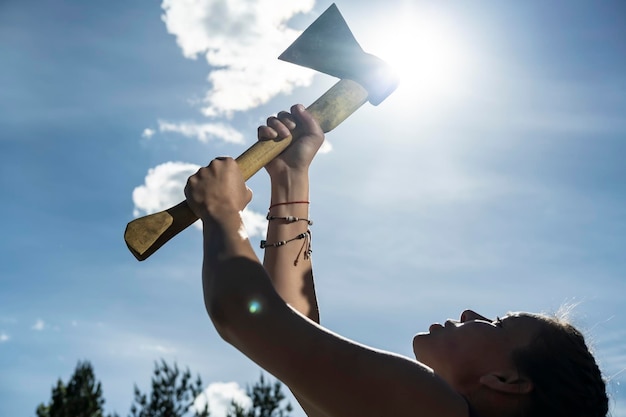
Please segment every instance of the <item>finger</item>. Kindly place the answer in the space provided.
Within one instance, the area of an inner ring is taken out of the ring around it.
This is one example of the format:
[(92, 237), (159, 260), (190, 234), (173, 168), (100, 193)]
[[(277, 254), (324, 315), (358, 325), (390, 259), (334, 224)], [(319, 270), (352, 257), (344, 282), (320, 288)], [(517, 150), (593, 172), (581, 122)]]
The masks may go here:
[(282, 111), (278, 113), (277, 117), (290, 131), (296, 128), (296, 121), (294, 117), (291, 113), (284, 111)]
[(280, 120), (276, 117), (271, 117), (267, 119), (268, 125), (268, 126), (272, 128), (277, 132), (278, 136), (278, 137), (283, 138), (289, 136), (292, 132), (283, 124), (281, 120)]
[(215, 170), (220, 169), (231, 161), (234, 161), (231, 157), (227, 156), (218, 156), (213, 159), (206, 168), (201, 168), (198, 173), (201, 177), (203, 173), (215, 172)]
[[(219, 156), (217, 157), (216, 157), (212, 160), (210, 162), (207, 166), (206, 168), (210, 168), (215, 165), (220, 163), (218, 162), (221, 161), (225, 159), (225, 157)], [(204, 172), (205, 168), (201, 168), (199, 171), (199, 175), (203, 170)]]
[(278, 137), (278, 133), (272, 128), (268, 126), (258, 126), (257, 136), (259, 140), (263, 140), (274, 139)]

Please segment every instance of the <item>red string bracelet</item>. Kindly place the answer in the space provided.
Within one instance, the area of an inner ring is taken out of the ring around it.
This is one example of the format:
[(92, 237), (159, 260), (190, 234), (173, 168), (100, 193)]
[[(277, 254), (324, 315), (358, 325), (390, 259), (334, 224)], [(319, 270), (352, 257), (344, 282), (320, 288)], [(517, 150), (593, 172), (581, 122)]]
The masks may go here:
[(277, 203), (270, 205), (269, 209), (271, 209), (277, 206), (293, 204), (310, 204), (310, 202), (308, 201), (288, 201), (290, 202), (285, 202)]

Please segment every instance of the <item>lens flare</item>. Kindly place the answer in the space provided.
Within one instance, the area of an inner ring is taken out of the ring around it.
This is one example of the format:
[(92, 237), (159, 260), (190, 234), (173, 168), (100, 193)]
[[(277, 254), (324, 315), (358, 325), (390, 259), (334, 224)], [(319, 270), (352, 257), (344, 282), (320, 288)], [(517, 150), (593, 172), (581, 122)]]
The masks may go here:
[(261, 304), (260, 302), (256, 300), (253, 300), (249, 303), (248, 308), (250, 313), (253, 314), (259, 313), (261, 310)]

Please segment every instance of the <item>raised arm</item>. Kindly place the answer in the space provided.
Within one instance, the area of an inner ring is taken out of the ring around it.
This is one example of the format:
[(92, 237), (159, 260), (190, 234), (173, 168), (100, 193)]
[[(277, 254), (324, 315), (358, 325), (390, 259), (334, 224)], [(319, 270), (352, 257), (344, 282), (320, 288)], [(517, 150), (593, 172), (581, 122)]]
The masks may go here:
[[(265, 249), (264, 265), (277, 291), (288, 304), (314, 321), (319, 322), (319, 314), (315, 292), (310, 254), (311, 242), (309, 210), (309, 168), (313, 158), (324, 141), (324, 133), (308, 112), (300, 105), (296, 105), (291, 108), (291, 113), (281, 112), (275, 117), (270, 117), (267, 121), (267, 125), (259, 128), (259, 140), (271, 140), (288, 136), (293, 132), (298, 132), (298, 137), (289, 148), (266, 166), (271, 182), (271, 201), (268, 213), (269, 221), (266, 240), (268, 245)], [(272, 246), (281, 241), (290, 241), (284, 245)], [(304, 234), (305, 238), (291, 240)]]
[(414, 360), (375, 350), (350, 341), (328, 331), (288, 306), (276, 291), (250, 244), (241, 219), (241, 212), (250, 200), (251, 192), (246, 187), (236, 162), (230, 158), (219, 158), (189, 179), (185, 192), (189, 205), (203, 222), (204, 238), (203, 289), (205, 304), (212, 321), (222, 338), (301, 395), (309, 403), (326, 416), (395, 417), (465, 417), (468, 410), (464, 401), (452, 388), (429, 369)]
[[(319, 324), (319, 313), (315, 290), (310, 253), (311, 247), (311, 222), (309, 212), (309, 168), (313, 158), (323, 142), (324, 134), (319, 126), (301, 105), (291, 107), (291, 113), (281, 112), (275, 117), (268, 118), (266, 126), (261, 126), (258, 132), (259, 140), (272, 140), (285, 137), (297, 131), (298, 137), (289, 148), (266, 166), (271, 182), (271, 200), (268, 216), (269, 220), (266, 241), (270, 245), (265, 248), (263, 264), (276, 290), (283, 300), (296, 310)], [(305, 400), (297, 391), (290, 387), (293, 394), (309, 417), (326, 417), (323, 413)], [(285, 245), (271, 246), (282, 241), (290, 241)], [(295, 237), (304, 235), (303, 239), (290, 240)]]

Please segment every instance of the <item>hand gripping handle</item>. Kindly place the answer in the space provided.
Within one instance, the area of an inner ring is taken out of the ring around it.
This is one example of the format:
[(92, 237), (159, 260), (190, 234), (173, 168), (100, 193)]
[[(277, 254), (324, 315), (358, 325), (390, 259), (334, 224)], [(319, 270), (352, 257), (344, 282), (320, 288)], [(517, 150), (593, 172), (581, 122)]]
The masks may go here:
[[(188, 206), (186, 200), (166, 210), (135, 219), (128, 223), (124, 236), (125, 241), (132, 254), (140, 261), (145, 260), (169, 240), (199, 219)], [(326, 134), (340, 124), (366, 102), (368, 98), (368, 92), (359, 84), (346, 78), (338, 82), (307, 108)], [(294, 139), (290, 136), (277, 141), (258, 141), (236, 159), (246, 181), (289, 146)]]

